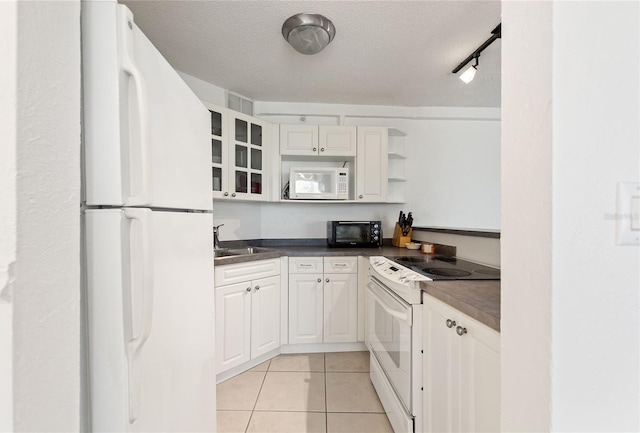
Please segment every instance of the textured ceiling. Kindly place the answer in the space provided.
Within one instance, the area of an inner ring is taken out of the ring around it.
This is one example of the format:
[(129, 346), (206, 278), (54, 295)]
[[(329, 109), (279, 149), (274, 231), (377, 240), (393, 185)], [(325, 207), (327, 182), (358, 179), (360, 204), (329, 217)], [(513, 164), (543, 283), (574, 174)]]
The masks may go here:
[[(410, 106), (477, 106), (496, 107), (500, 105), (500, 39), (482, 53), (476, 78), (466, 86), (450, 71), (492, 35), (491, 31), (500, 21), (500, 1), (246, 1), (179, 1), (137, 0), (120, 1), (132, 10), (136, 23), (176, 69), (252, 99), (262, 101), (335, 103)], [(281, 33), (282, 23), (290, 16), (301, 12), (320, 13), (332, 20), (336, 28), (336, 36), (333, 42), (319, 54), (307, 56), (300, 54), (287, 44)]]

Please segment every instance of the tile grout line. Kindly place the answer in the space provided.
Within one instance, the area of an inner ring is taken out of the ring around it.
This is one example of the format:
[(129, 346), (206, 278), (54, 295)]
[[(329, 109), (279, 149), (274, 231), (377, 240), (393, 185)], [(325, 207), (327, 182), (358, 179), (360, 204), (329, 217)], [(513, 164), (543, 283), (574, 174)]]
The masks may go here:
[(325, 433), (328, 433), (328, 399), (327, 378), (326, 357), (326, 353), (327, 352), (323, 353), (323, 366), (324, 374), (325, 396)]
[(257, 405), (257, 402), (260, 396), (260, 394), (264, 385), (265, 380), (266, 382), (266, 377), (269, 371), (270, 366), (271, 362), (271, 358), (270, 360), (266, 370), (257, 395), (253, 407), (251, 411), (250, 417), (245, 428), (245, 433), (247, 433)]

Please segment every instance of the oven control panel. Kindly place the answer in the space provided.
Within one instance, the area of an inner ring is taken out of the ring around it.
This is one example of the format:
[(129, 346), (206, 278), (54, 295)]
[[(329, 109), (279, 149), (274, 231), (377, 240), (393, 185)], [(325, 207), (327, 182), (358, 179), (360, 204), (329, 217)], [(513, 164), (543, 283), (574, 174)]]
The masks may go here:
[(370, 260), (371, 267), (379, 274), (394, 282), (406, 285), (410, 285), (412, 282), (423, 281), (430, 281), (430, 278), (424, 276), (416, 272), (383, 257), (379, 256), (372, 256)]
[(381, 284), (383, 288), (392, 292), (409, 304), (421, 304), (421, 296), (420, 281), (430, 281), (430, 278), (423, 275), (398, 264), (393, 261), (381, 256), (370, 257), (370, 275)]

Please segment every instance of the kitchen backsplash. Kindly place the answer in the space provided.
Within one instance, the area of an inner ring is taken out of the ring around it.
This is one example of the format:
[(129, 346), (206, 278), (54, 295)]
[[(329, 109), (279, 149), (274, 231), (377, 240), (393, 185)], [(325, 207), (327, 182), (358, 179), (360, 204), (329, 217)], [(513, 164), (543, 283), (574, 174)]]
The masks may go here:
[(414, 230), (412, 238), (417, 242), (427, 242), (437, 244), (452, 245), (456, 247), (457, 251), (456, 256), (460, 258), (495, 267), (500, 267), (500, 238), (492, 238), (433, 232)]

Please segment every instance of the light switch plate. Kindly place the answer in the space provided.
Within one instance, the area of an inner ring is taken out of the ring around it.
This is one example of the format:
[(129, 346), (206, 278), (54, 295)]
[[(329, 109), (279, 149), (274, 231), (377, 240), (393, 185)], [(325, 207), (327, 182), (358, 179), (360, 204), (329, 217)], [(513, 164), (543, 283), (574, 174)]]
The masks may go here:
[(617, 245), (640, 245), (640, 182), (618, 182), (617, 189), (617, 207), (616, 211), (617, 233)]
[(632, 197), (631, 212), (631, 231), (640, 231), (640, 197)]

